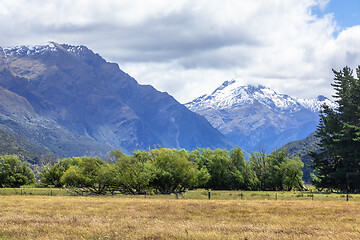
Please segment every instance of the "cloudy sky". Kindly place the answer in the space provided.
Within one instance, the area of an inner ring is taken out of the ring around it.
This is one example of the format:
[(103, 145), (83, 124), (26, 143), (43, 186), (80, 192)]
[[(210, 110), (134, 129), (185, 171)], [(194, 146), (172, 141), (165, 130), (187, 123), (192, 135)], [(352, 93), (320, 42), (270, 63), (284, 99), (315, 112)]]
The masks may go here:
[(167, 92), (183, 103), (213, 90), (226, 80), (240, 79), (244, 84), (263, 85), (273, 88), (278, 92), (304, 98), (313, 98), (320, 94), (330, 97), (332, 93), (331, 83), (333, 78), (332, 68), (338, 70), (345, 66), (356, 67), (360, 62), (360, 0), (354, 0), (193, 0), (48, 0), (0, 0), (0, 46), (31, 45), (39, 45), (46, 44), (50, 41), (75, 45), (85, 45), (109, 61), (118, 63), (121, 69), (133, 76), (140, 84), (151, 84), (161, 91)]

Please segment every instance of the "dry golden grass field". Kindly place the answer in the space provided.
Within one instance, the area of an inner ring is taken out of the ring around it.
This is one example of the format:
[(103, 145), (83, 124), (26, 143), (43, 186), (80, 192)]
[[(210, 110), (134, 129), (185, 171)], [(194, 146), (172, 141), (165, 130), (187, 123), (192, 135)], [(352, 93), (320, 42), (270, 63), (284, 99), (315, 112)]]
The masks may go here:
[(0, 196), (0, 239), (360, 239), (360, 201), (345, 201), (277, 200), (220, 200), (154, 199), (115, 197), (91, 197), (9, 195), (11, 196)]

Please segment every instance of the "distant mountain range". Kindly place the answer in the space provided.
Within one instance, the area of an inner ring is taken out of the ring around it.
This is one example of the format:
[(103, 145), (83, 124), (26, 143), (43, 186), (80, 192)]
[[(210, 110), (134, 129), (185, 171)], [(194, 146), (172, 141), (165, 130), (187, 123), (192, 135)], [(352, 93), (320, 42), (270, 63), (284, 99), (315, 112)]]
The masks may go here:
[(44, 147), (59, 156), (103, 155), (113, 148), (118, 148), (127, 153), (131, 153), (137, 149), (147, 149), (159, 146), (173, 148), (184, 148), (190, 150), (198, 147), (221, 148), (231, 148), (235, 146), (203, 117), (189, 110), (168, 94), (157, 90), (151, 86), (138, 84), (136, 80), (121, 70), (117, 64), (108, 62), (84, 46), (72, 46), (64, 44), (51, 43), (43, 46), (24, 46), (5, 48), (0, 48), (0, 128), (8, 133), (21, 135), (33, 143)]
[(281, 147), (287, 143), (293, 141), (303, 139), (316, 130), (319, 119), (319, 112), (322, 104), (326, 104), (335, 108), (335, 103), (323, 96), (319, 96), (315, 99), (301, 99), (278, 93), (271, 89), (263, 86), (259, 86), (243, 85), (240, 79), (231, 81), (226, 81), (218, 88), (210, 94), (204, 95), (186, 104), (189, 109), (204, 116), (211, 124), (221, 132), (230, 140), (248, 152), (258, 151), (263, 148), (268, 152)]

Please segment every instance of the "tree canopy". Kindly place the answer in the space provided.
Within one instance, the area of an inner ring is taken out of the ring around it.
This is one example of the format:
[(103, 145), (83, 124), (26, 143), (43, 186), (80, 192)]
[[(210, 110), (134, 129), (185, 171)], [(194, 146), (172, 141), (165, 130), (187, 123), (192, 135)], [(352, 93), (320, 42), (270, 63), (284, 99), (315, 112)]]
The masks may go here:
[(20, 161), (17, 156), (13, 155), (3, 155), (5, 156), (0, 156), (0, 187), (20, 187), (20, 186), (32, 183), (35, 181), (35, 177), (33, 172), (27, 164)]

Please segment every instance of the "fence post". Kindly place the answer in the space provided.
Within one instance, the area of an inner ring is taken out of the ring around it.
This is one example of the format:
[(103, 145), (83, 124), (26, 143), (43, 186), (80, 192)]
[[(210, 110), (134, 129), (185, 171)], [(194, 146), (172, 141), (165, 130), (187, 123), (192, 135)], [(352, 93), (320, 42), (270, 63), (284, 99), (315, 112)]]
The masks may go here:
[(275, 200), (277, 200), (277, 193), (275, 193)]
[(349, 194), (347, 194), (346, 197), (346, 201), (349, 201)]
[(178, 199), (178, 192), (176, 192), (176, 194), (175, 198)]
[(23, 192), (21, 188), (21, 195), (23, 195)]
[(50, 190), (50, 196), (52, 196), (52, 190)]
[(314, 200), (314, 194), (312, 194), (312, 200)]
[(241, 196), (241, 200), (243, 200), (243, 193), (241, 193), (240, 196)]
[(208, 198), (210, 201), (211, 198), (211, 194), (209, 190), (208, 192)]

